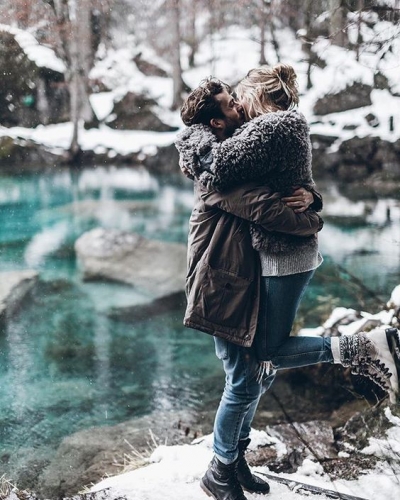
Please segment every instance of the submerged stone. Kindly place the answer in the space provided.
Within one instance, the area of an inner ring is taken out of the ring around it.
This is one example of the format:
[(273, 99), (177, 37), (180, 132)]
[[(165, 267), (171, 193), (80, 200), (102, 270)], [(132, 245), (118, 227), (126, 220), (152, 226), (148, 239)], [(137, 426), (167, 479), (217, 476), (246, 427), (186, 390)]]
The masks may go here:
[(107, 280), (120, 282), (132, 285), (148, 296), (149, 301), (171, 296), (184, 290), (186, 270), (186, 248), (184, 244), (170, 243), (145, 238), (138, 234), (110, 229), (97, 228), (82, 235), (75, 243), (75, 248), (82, 268), (84, 280)]
[(27, 294), (33, 287), (37, 281), (38, 273), (32, 270), (26, 270), (22, 271), (16, 271), (0, 272), (0, 329), (4, 328), (4, 326), (7, 320), (18, 308), (20, 304)]

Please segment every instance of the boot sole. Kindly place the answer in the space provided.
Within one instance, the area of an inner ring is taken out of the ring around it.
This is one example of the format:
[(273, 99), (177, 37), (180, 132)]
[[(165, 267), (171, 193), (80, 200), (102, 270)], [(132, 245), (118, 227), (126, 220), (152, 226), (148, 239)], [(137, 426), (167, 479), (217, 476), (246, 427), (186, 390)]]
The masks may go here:
[[(400, 331), (395, 328), (389, 328), (385, 330), (389, 349), (394, 361), (396, 369), (399, 382), (400, 384)], [(399, 400), (399, 394), (396, 395), (397, 400)]]

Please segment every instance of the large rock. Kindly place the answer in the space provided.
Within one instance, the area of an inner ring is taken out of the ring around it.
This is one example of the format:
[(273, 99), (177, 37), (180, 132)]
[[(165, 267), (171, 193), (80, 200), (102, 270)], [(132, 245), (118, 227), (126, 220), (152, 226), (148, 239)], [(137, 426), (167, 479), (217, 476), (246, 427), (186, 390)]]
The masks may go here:
[(38, 273), (31, 270), (27, 270), (23, 271), (18, 271), (0, 272), (0, 328), (3, 329), (8, 318), (16, 311), (26, 295), (33, 287), (37, 281)]
[(135, 462), (138, 467), (145, 465), (145, 457), (149, 455), (149, 450), (166, 441), (170, 444), (189, 443), (202, 432), (197, 430), (196, 424), (197, 418), (193, 413), (185, 412), (170, 412), (162, 411), (154, 414), (109, 427), (98, 427), (78, 432), (64, 439), (51, 463), (41, 475), (36, 491), (44, 498), (60, 498), (74, 495), (84, 487), (103, 478), (105, 474), (114, 475), (121, 473), (123, 466), (127, 459)]
[(30, 61), (16, 40), (13, 34), (0, 30), (0, 69), (2, 76), (2, 83), (0, 89), (0, 123), (4, 126), (10, 126), (21, 125), (30, 127), (35, 126), (39, 123), (39, 116), (37, 111), (33, 105), (35, 91), (31, 87), (31, 82), (36, 80), (38, 70), (34, 63)]
[(179, 173), (179, 155), (177, 150), (174, 144), (166, 146), (159, 146), (155, 155), (148, 155), (143, 161), (144, 166), (152, 173), (158, 174), (169, 173)]
[(329, 149), (338, 138), (337, 136), (331, 136), (313, 133), (310, 137), (312, 145), (313, 165), (313, 173), (316, 178), (323, 177), (328, 173), (332, 173), (340, 160), (340, 158), (337, 152), (329, 152)]
[(144, 58), (140, 51), (133, 59), (136, 64), (138, 68), (144, 75), (149, 76), (164, 77), (164, 78), (168, 77), (168, 73), (164, 69), (153, 63)]
[(280, 424), (266, 427), (266, 432), (271, 436), (285, 445), (285, 450), (278, 455), (275, 448), (268, 446), (246, 454), (250, 465), (261, 466), (268, 463), (269, 468), (275, 472), (279, 472), (283, 471), (287, 473), (295, 472), (297, 469), (310, 454), (318, 461), (337, 458), (337, 452), (335, 448), (335, 441), (332, 427), (327, 421), (310, 421), (302, 423), (295, 422), (288, 424)]
[(15, 126), (34, 127), (41, 123), (43, 124), (64, 122), (69, 120), (69, 92), (64, 77), (65, 66), (50, 47), (40, 44), (29, 32), (10, 26), (0, 25), (0, 69), (2, 77), (2, 82), (0, 90), (0, 124), (9, 127)]
[(186, 270), (186, 248), (183, 244), (169, 243), (147, 239), (135, 233), (131, 233), (115, 230), (98, 228), (84, 234), (76, 241), (75, 248), (82, 267), (84, 280), (99, 280), (103, 279), (122, 282), (135, 286), (153, 299), (158, 299), (171, 296), (184, 290)]
[(380, 174), (384, 180), (400, 180), (400, 163), (398, 159), (399, 155), (398, 144), (389, 142), (377, 137), (368, 136), (361, 138), (356, 136), (342, 143), (339, 148), (340, 164), (338, 171), (338, 175), (340, 179), (348, 181), (356, 181), (367, 178), (371, 174)]
[(340, 112), (371, 105), (372, 103), (370, 94), (374, 87), (357, 82), (356, 82), (349, 86), (348, 86), (343, 90), (335, 94), (329, 94), (321, 98), (315, 103), (314, 109), (315, 115), (324, 115), (332, 113)]
[(128, 92), (120, 101), (114, 103), (114, 107), (111, 116), (116, 116), (112, 119), (107, 121), (108, 126), (115, 129), (142, 130), (148, 130), (162, 132), (173, 131), (178, 129), (176, 127), (172, 127), (162, 122), (160, 118), (154, 113), (153, 109), (157, 104), (155, 100), (140, 94), (136, 94), (132, 92)]
[(41, 145), (29, 140), (14, 138), (7, 136), (2, 136), (0, 139), (0, 169), (4, 172), (19, 173), (24, 171), (43, 170), (48, 167), (53, 167), (61, 165), (65, 159), (62, 156), (49, 152)]

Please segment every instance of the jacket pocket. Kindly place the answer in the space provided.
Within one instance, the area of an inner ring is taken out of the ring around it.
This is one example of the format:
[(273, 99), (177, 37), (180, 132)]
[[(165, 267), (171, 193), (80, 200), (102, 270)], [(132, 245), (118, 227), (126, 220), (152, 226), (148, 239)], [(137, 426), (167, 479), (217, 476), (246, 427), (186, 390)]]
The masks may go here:
[(235, 328), (235, 329), (246, 323), (247, 317), (251, 308), (250, 304), (253, 294), (253, 281), (237, 276), (230, 272), (219, 269), (214, 269), (208, 265), (204, 265), (199, 269), (197, 278), (200, 291), (198, 295), (196, 304), (194, 304), (194, 310), (205, 319), (219, 325)]

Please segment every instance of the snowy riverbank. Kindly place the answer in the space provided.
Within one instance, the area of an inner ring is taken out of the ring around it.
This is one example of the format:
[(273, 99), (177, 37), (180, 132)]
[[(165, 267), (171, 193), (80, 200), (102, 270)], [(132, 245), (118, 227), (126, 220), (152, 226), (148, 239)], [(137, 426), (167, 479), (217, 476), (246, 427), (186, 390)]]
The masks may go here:
[[(357, 422), (357, 417), (337, 433), (341, 439), (336, 438), (337, 466), (328, 468), (316, 451), (316, 446), (313, 442), (306, 451), (304, 458), (294, 474), (277, 474), (297, 481), (369, 500), (398, 500), (400, 493), (400, 407), (383, 406), (379, 411), (371, 407)], [(212, 456), (212, 434), (193, 441), (190, 445), (168, 446), (158, 446), (148, 459), (147, 466), (113, 477), (105, 479), (94, 486), (90, 491), (95, 492), (107, 489), (106, 498), (113, 500), (123, 497), (127, 500), (200, 500), (205, 498), (198, 484)], [(400, 284), (394, 290), (384, 310), (374, 315), (343, 308), (335, 309), (328, 320), (318, 329), (301, 333), (321, 335), (326, 334), (350, 335), (362, 330), (377, 326), (399, 326), (400, 300)], [(273, 449), (278, 460), (288, 455), (287, 442), (267, 427), (266, 430), (259, 431), (253, 430), (251, 436), (251, 450), (256, 451), (265, 448)], [(277, 500), (293, 500), (293, 492), (286, 486), (273, 482), (271, 486), (272, 493)], [(350, 480), (346, 478), (355, 461), (356, 455), (360, 463), (360, 457), (372, 457), (376, 459), (363, 469), (358, 464), (358, 474)], [(254, 472), (271, 473), (269, 466), (255, 467)], [(256, 500), (259, 496), (246, 494), (248, 499)], [(322, 443), (324, 439), (323, 433), (315, 438)], [(373, 427), (380, 420), (378, 428)]]
[[(148, 465), (139, 469), (106, 479), (91, 488), (91, 493), (107, 489), (103, 497), (113, 500), (123, 498), (130, 500), (202, 500), (206, 498), (199, 486), (199, 481), (212, 457), (212, 436), (207, 437), (194, 441), (191, 445), (169, 446), (161, 446), (154, 450), (148, 461)], [(373, 470), (364, 470), (356, 480), (331, 479), (331, 475), (324, 472), (323, 466), (312, 457), (306, 458), (295, 474), (278, 474), (278, 476), (346, 494), (372, 500), (398, 500), (400, 493), (400, 483), (398, 477), (400, 470), (400, 418), (393, 415), (388, 406), (383, 413), (392, 426), (387, 432), (386, 438), (380, 439), (370, 438), (370, 444), (360, 452), (367, 456), (374, 455), (380, 458)], [(276, 447), (278, 454), (285, 454), (285, 444), (269, 435), (268, 432), (253, 430), (251, 436), (251, 448), (255, 449), (260, 446)], [(271, 481), (271, 495), (277, 500), (293, 500), (294, 492), (287, 486)], [(269, 467), (256, 467), (252, 470), (257, 473), (270, 473)], [(259, 495), (246, 493), (248, 500), (259, 500)], [(321, 499), (329, 498), (322, 494)], [(342, 457), (347, 454), (342, 451)]]

